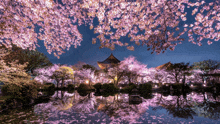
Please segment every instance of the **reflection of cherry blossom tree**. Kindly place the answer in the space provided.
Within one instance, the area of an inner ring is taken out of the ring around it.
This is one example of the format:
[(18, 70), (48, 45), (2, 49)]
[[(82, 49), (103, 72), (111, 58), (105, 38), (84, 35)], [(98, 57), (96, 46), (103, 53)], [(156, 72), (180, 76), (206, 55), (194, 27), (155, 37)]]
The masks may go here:
[(127, 94), (117, 94), (114, 96), (110, 96), (107, 98), (100, 98), (97, 100), (102, 100), (102, 103), (99, 105), (98, 110), (103, 112), (107, 114), (107, 115), (111, 117), (111, 123), (128, 123), (126, 122), (133, 123), (138, 123), (141, 116), (147, 111), (149, 106), (153, 106), (152, 107), (156, 106), (156, 98), (150, 99), (143, 99), (143, 102), (137, 105), (129, 104), (129, 95)]
[[(216, 99), (213, 98), (211, 93), (197, 93), (193, 92), (188, 94), (184, 98), (182, 95), (178, 96), (170, 96), (172, 95), (164, 96), (159, 93), (153, 93), (153, 98), (149, 99), (143, 99), (142, 103), (135, 105), (129, 104), (129, 94), (117, 94), (114, 96), (105, 97), (99, 96), (94, 96), (92, 94), (82, 97), (77, 92), (71, 93), (63, 92), (63, 98), (59, 90), (58, 95), (60, 99), (56, 99), (57, 94), (54, 94), (51, 99), (48, 103), (41, 103), (34, 106), (34, 112), (36, 116), (41, 118), (32, 119), (31, 122), (42, 123), (142, 123), (153, 122), (164, 123), (168, 122), (172, 123), (181, 121), (182, 122), (190, 122), (192, 121), (196, 123), (200, 121), (196, 116), (204, 116), (203, 121), (214, 122), (218, 123), (219, 115), (219, 103), (220, 99), (219, 95)], [(185, 119), (188, 118), (193, 118), (194, 119)]]
[(207, 117), (213, 119), (219, 119), (220, 117), (219, 106), (220, 104), (219, 97), (218, 95), (217, 99), (213, 97), (212, 93), (202, 92), (204, 93), (197, 93), (193, 92), (186, 97), (188, 97), (193, 99), (194, 105), (192, 108), (199, 116)]
[(197, 114), (192, 110), (191, 106), (192, 107), (193, 106), (192, 101), (189, 101), (182, 96), (173, 96), (170, 98), (166, 99), (166, 98), (164, 99), (160, 102), (158, 102), (159, 104), (165, 108), (166, 108), (167, 111), (175, 117), (185, 118), (189, 118), (193, 119), (193, 115)]

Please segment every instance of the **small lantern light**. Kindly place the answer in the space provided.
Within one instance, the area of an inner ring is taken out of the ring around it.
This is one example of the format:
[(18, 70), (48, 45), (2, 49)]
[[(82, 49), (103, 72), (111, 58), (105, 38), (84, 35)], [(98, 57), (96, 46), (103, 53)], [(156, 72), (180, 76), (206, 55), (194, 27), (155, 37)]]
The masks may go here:
[(86, 80), (87, 85), (89, 82), (89, 80)]
[(117, 76), (116, 75), (114, 79), (117, 80)]

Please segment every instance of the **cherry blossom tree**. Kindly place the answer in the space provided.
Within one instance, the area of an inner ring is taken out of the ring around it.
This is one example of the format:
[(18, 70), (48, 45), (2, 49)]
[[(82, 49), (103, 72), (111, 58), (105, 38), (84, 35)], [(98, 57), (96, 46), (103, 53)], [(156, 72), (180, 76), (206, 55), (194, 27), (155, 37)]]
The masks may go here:
[(184, 82), (183, 80), (182, 82), (184, 86), (185, 81), (185, 75), (188, 74), (189, 76), (190, 72), (189, 72), (191, 68), (189, 65), (189, 63), (184, 64), (186, 63), (174, 63), (176, 64), (171, 64), (171, 66), (170, 66), (166, 69), (169, 74), (174, 76), (175, 78), (176, 83), (179, 83), (179, 81), (183, 76), (184, 78), (183, 77)]
[(128, 56), (130, 57), (124, 59), (124, 60), (120, 62), (119, 68), (122, 70), (123, 70), (124, 75), (122, 76), (126, 77), (129, 83), (135, 83), (137, 82), (137, 78), (142, 75), (143, 71), (146, 69), (147, 65), (143, 64), (136, 60), (136, 58), (132, 56)]
[(56, 81), (57, 85), (58, 88), (58, 85), (60, 82), (63, 88), (64, 84), (65, 83), (74, 81), (72, 80), (74, 76), (74, 71), (70, 67), (63, 65), (64, 66), (60, 66), (56, 64), (52, 65), (54, 66), (50, 66), (48, 67), (35, 69), (34, 72), (37, 76), (34, 79), (42, 83), (42, 84), (46, 82), (52, 82)]
[(136, 58), (132, 56), (128, 56), (130, 57), (124, 59), (124, 60), (119, 63), (119, 65), (112, 68), (107, 69), (105, 73), (106, 73), (106, 78), (110, 79), (113, 83), (117, 86), (119, 82), (123, 82), (123, 83), (127, 82), (132, 83), (136, 83), (139, 76), (141, 76), (143, 72), (146, 68), (146, 65), (143, 64), (136, 60)]
[(186, 76), (186, 82), (193, 82), (191, 83), (200, 82), (204, 82), (204, 80), (201, 75), (202, 73), (203, 75), (204, 71), (196, 69), (195, 69), (191, 71), (192, 75), (188, 76)]
[(66, 66), (62, 66), (60, 67), (56, 70), (55, 71), (51, 77), (51, 78), (56, 80), (57, 84), (57, 88), (58, 87), (58, 83), (61, 82), (61, 87), (63, 88), (64, 87), (64, 83), (68, 81), (66, 80), (73, 79), (74, 73), (72, 69), (72, 68)]
[(78, 78), (79, 78), (80, 82), (81, 82), (87, 83), (87, 80), (90, 85), (91, 82), (95, 83), (96, 82), (96, 78), (95, 73), (94, 75), (95, 70), (87, 69), (82, 69), (75, 72), (75, 77)]
[[(76, 47), (80, 45), (83, 38), (77, 27), (83, 24), (90, 26), (90, 29), (94, 29), (94, 33), (98, 34), (97, 38), (93, 38), (92, 43), (100, 42), (100, 48), (106, 47), (111, 49), (115, 49), (115, 45), (124, 46), (130, 50), (134, 50), (133, 42), (138, 45), (142, 44), (147, 46), (150, 51), (158, 53), (163, 52), (168, 49), (173, 50), (177, 44), (181, 44), (185, 39), (192, 43), (201, 46), (203, 41), (207, 41), (209, 45), (214, 41), (218, 41), (220, 38), (220, 33), (219, 0), (207, 1), (209, 0), (197, 0), (193, 1), (185, 0), (152, 0), (148, 1), (138, 0), (134, 2), (133, 1), (117, 0), (113, 1), (109, 0), (60, 0), (62, 1), (54, 0), (0, 0), (0, 36), (0, 45), (4, 45), (10, 48), (12, 43), (24, 49), (28, 48), (35, 49), (38, 44), (38, 39), (43, 41), (48, 53), (54, 53), (54, 55), (58, 57), (73, 45)], [(129, 37), (131, 42), (123, 41), (124, 37)], [(98, 17), (98, 24), (94, 21)]]
[(43, 84), (45, 82), (52, 82), (55, 80), (51, 78), (54, 72), (58, 69), (59, 69), (59, 65), (55, 64), (54, 65), (49, 67), (39, 68), (34, 70), (34, 74), (38, 75), (33, 79), (35, 80), (42, 83)]

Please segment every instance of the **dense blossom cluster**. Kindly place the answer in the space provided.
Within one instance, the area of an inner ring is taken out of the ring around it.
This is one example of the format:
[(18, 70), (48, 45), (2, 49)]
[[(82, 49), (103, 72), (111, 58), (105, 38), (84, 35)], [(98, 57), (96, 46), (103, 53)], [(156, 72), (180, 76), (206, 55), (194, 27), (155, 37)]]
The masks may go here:
[[(146, 45), (154, 52), (159, 53), (167, 49), (173, 50), (178, 43), (180, 44), (185, 38), (189, 41), (200, 46), (202, 45), (202, 41), (206, 40), (209, 45), (214, 41), (218, 41), (220, 38), (220, 15), (219, 0), (207, 1), (209, 0), (198, 0), (194, 1), (188, 0), (138, 0), (134, 2), (121, 0), (60, 0), (62, 1), (54, 0), (0, 0), (0, 44), (4, 44), (9, 48), (12, 43), (25, 49), (26, 48), (35, 49), (38, 44), (38, 39), (43, 40), (49, 54), (53, 52), (56, 57), (60, 56), (67, 48), (67, 50), (73, 45), (76, 47), (80, 45), (83, 38), (77, 27), (83, 24), (90, 26), (98, 36), (91, 41), (95, 44), (98, 39), (102, 47), (114, 49), (116, 45), (125, 46), (130, 50), (134, 50), (133, 42), (138, 45)], [(122, 37), (129, 37), (132, 42), (122, 41)], [(98, 18), (98, 24), (95, 24), (95, 18)], [(188, 39), (184, 36), (187, 35)]]

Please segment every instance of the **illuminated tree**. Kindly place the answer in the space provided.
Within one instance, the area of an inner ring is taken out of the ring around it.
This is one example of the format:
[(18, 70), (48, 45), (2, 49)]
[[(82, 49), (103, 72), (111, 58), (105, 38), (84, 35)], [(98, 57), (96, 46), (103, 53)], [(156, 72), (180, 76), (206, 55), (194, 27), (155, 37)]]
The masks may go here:
[(59, 66), (56, 64), (55, 64), (52, 66), (41, 68), (39, 68), (34, 70), (34, 74), (37, 75), (34, 79), (35, 80), (42, 83), (43, 84), (45, 82), (52, 82), (55, 80), (51, 78), (53, 77), (52, 76), (54, 72), (58, 69), (59, 69)]
[(129, 83), (135, 83), (137, 82), (137, 78), (143, 73), (144, 70), (145, 72), (146, 66), (146, 65), (141, 63), (138, 61), (137, 61), (135, 57), (131, 56), (128, 56), (130, 57), (124, 59), (124, 60), (120, 62), (119, 68), (124, 71), (122, 72), (124, 73), (123, 76), (126, 77)]
[[(220, 33), (219, 0), (208, 1), (200, 0), (193, 1), (183, 0), (154, 0), (148, 1), (138, 0), (134, 2), (119, 0), (114, 1), (106, 0), (84, 0), (80, 1), (76, 0), (35, 0), (0, 0), (0, 11), (1, 15), (0, 22), (0, 44), (10, 47), (12, 43), (24, 49), (29, 48), (32, 50), (38, 46), (38, 39), (43, 40), (48, 53), (54, 52), (54, 55), (58, 57), (60, 55), (67, 49), (68, 51), (72, 44), (76, 47), (80, 45), (83, 38), (77, 27), (83, 24), (90, 26), (98, 36), (91, 41), (95, 44), (98, 39), (101, 45), (100, 48), (106, 47), (111, 49), (115, 49), (115, 45), (124, 46), (130, 50), (134, 50), (132, 42), (138, 45), (142, 44), (147, 46), (149, 51), (150, 50), (157, 53), (163, 52), (168, 49), (173, 50), (177, 44), (181, 44), (185, 39), (192, 43), (201, 46), (203, 41), (207, 41), (209, 45), (214, 41), (219, 41), (220, 37)], [(129, 37), (131, 42), (123, 41), (121, 40), (125, 37)], [(98, 23), (97, 25), (94, 19), (98, 17)], [(190, 21), (186, 20), (190, 18)]]

